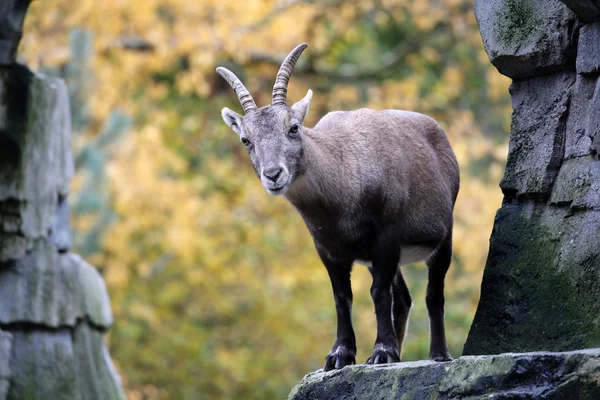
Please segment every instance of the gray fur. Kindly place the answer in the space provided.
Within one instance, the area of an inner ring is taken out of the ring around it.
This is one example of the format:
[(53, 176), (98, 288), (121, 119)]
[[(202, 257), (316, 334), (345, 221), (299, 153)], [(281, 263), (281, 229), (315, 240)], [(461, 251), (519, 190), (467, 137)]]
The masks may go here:
[[(310, 89), (307, 96), (291, 107), (284, 104), (275, 104), (248, 111), (244, 117), (226, 108), (222, 112), (224, 121), (245, 140), (251, 143), (247, 148), (253, 165), (264, 187), (273, 195), (283, 194), (299, 211), (314, 239), (316, 247), (331, 276), (338, 312), (338, 339), (327, 359), (326, 369), (340, 368), (354, 361), (355, 348), (353, 331), (347, 315), (352, 301), (349, 291), (349, 269), (355, 261), (373, 266), (374, 283), (371, 291), (378, 316), (378, 337), (373, 355), (367, 362), (376, 363), (397, 361), (411, 303), (410, 296), (403, 282), (398, 266), (406, 263), (428, 259), (430, 278), (427, 301), (430, 315), (432, 338), (430, 358), (441, 361), (451, 359), (447, 349), (443, 324), (443, 282), (450, 260), (454, 205), (459, 188), (459, 171), (457, 161), (443, 130), (432, 118), (413, 112), (394, 110), (377, 111), (369, 109), (329, 113), (312, 128), (303, 126), (312, 96)], [(390, 328), (388, 305), (394, 272), (398, 283), (394, 293), (395, 303), (394, 328)], [(395, 330), (399, 338), (390, 343), (390, 329)], [(292, 125), (298, 125), (298, 134), (290, 134)], [(380, 252), (391, 252), (389, 256), (381, 256)]]

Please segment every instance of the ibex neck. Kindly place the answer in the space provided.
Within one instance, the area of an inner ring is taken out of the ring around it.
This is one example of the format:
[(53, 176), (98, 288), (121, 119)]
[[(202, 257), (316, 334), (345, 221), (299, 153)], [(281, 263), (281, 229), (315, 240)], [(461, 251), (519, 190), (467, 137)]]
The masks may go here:
[(335, 204), (342, 200), (344, 167), (339, 156), (336, 152), (342, 152), (322, 132), (306, 129), (303, 141), (303, 155), (301, 172), (286, 195), (287, 199), (298, 208), (316, 203)]

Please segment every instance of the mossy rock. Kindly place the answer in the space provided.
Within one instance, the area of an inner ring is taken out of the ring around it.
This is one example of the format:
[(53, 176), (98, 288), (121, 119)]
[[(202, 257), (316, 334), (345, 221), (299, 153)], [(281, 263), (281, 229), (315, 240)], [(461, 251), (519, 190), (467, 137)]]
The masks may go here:
[(475, 13), (486, 51), (492, 63), (501, 73), (514, 79), (520, 79), (561, 70), (567, 66), (575, 64), (576, 46), (576, 15), (567, 7), (558, 1), (536, 0), (475, 0)]
[(600, 346), (600, 248), (597, 243), (597, 234), (600, 230), (600, 211), (574, 211), (567, 207), (550, 207), (543, 204), (528, 203), (524, 204), (505, 204), (498, 212), (492, 234), (489, 253), (482, 284), (480, 302), (464, 350), (464, 354), (496, 354), (509, 351), (517, 352), (543, 350), (561, 351)]
[(399, 363), (379, 366), (363, 365), (350, 366), (329, 372), (317, 371), (309, 374), (292, 389), (287, 400), (384, 400), (407, 399), (413, 400), (446, 399), (547, 399), (594, 400), (600, 398), (600, 348), (580, 351), (561, 353), (540, 352), (491, 356), (465, 356), (448, 363), (438, 363), (427, 361)]

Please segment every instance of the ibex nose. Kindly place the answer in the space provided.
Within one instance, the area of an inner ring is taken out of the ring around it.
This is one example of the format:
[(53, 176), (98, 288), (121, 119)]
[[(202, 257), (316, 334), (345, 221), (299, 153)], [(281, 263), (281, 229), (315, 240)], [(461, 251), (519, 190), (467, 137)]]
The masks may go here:
[(263, 175), (275, 183), (281, 174), (282, 170), (282, 168), (278, 167), (270, 167), (263, 172)]

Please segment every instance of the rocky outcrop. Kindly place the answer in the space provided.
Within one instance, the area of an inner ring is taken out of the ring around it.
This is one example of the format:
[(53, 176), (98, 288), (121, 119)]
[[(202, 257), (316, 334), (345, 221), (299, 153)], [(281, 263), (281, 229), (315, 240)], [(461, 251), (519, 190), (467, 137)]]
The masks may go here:
[(438, 363), (430, 361), (409, 362), (378, 366), (366, 365), (351, 366), (328, 372), (319, 371), (309, 374), (291, 390), (288, 400), (381, 400), (404, 399), (418, 400), (433, 399), (482, 399), (486, 398), (501, 399), (600, 399), (600, 348), (573, 352), (559, 353), (542, 352), (488, 356), (465, 356), (448, 363)]
[[(68, 252), (71, 242), (68, 213), (68, 186), (74, 170), (71, 148), (71, 131), (67, 88), (62, 80), (32, 73), (25, 66), (11, 64), (0, 67), (0, 400), (41, 399), (124, 399), (120, 382), (103, 339), (103, 334), (113, 323), (109, 299), (104, 282), (98, 271), (77, 255)], [(11, 0), (0, 8), (15, 3)]]
[[(600, 83), (600, 22), (588, 22), (593, 14), (582, 20), (580, 7), (569, 8), (559, 1), (477, 0), (475, 10), (488, 56), (500, 72), (514, 79), (510, 89), (514, 108), (506, 173), (500, 185), (505, 196), (502, 208), (497, 212), (482, 284), (480, 302), (464, 350), (464, 354), (496, 354), (509, 351), (517, 352), (543, 350), (561, 351), (600, 346), (600, 247), (597, 242), (600, 229)], [(497, 34), (511, 21), (527, 26), (535, 23), (535, 34), (506, 37)], [(594, 2), (564, 1), (568, 5)]]
[(485, 49), (492, 63), (501, 73), (514, 79), (519, 79), (562, 70), (573, 64), (575, 59), (576, 49), (574, 45), (576, 41), (577, 17), (569, 8), (556, 0), (475, 0), (475, 12)]
[(68, 93), (65, 83), (61, 80), (31, 73), (26, 67), (16, 64), (0, 68), (0, 160), (0, 257), (0, 262), (22, 258), (36, 239), (48, 237), (56, 220), (58, 201), (68, 195), (68, 185), (73, 173), (74, 167), (71, 152), (70, 120), (68, 104)]
[(0, 3), (0, 65), (9, 65), (15, 62), (17, 48), (22, 35), (22, 27), (26, 12), (31, 0), (3, 0)]

